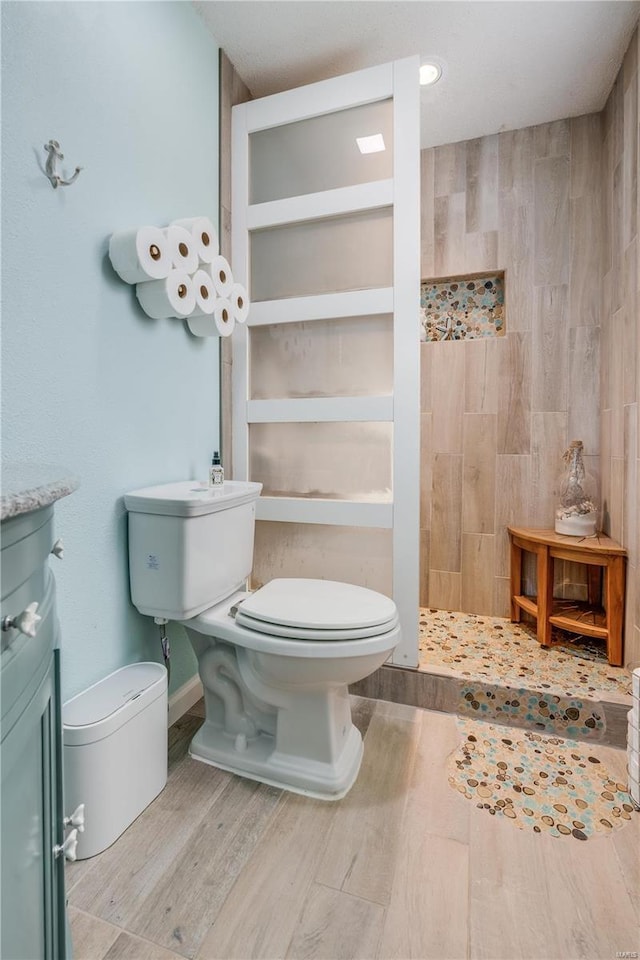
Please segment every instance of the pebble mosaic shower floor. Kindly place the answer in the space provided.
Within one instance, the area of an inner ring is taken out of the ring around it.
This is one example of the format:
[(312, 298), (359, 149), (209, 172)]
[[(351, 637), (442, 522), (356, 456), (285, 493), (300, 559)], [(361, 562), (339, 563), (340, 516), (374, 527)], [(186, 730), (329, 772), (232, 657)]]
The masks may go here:
[(535, 691), (547, 695), (558, 694), (578, 698), (610, 693), (621, 696), (631, 693), (631, 674), (623, 668), (609, 665), (603, 650), (595, 641), (543, 649), (533, 631), (525, 625), (512, 623), (507, 619), (420, 608), (420, 670), (444, 668), (462, 678)]
[(449, 785), (489, 815), (503, 817), (520, 829), (559, 838), (568, 837), (583, 841), (595, 834), (609, 833), (622, 827), (631, 820), (634, 810), (625, 784), (616, 781), (600, 760), (589, 753), (589, 748), (575, 741), (462, 718), (457, 721), (463, 742), (450, 756), (447, 767)]
[(422, 608), (420, 612), (420, 670), (448, 676), (458, 685), (455, 712), (461, 716), (508, 724), (558, 736), (599, 741), (606, 735), (606, 718), (602, 700), (630, 703), (631, 677), (626, 669), (609, 665), (603, 650), (593, 640), (546, 648), (540, 646), (533, 631), (526, 625), (512, 623), (506, 619)]

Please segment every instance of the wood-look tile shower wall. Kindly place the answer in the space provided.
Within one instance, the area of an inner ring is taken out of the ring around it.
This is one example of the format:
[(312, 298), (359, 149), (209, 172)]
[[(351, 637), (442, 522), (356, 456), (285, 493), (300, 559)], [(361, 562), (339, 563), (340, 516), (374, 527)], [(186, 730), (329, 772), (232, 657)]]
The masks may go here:
[[(599, 458), (598, 391), (600, 352), (600, 210), (602, 150), (601, 116), (590, 115), (422, 151), (422, 278), (466, 275), (481, 271), (506, 270), (504, 338), (421, 344), (422, 378), (421, 584), (423, 605), (508, 617), (510, 588), (507, 524), (552, 526), (561, 456), (572, 437), (584, 440), (588, 468), (597, 475)], [(581, 595), (581, 572), (567, 565), (557, 571), (566, 596)]]
[(625, 633), (625, 663), (630, 666), (640, 666), (640, 585), (639, 581), (640, 467), (638, 438), (640, 389), (640, 246), (638, 240), (640, 213), (638, 189), (640, 148), (639, 99), (640, 34), (637, 28), (603, 113), (603, 231), (601, 426), (601, 467), (605, 530), (628, 549), (627, 598)]

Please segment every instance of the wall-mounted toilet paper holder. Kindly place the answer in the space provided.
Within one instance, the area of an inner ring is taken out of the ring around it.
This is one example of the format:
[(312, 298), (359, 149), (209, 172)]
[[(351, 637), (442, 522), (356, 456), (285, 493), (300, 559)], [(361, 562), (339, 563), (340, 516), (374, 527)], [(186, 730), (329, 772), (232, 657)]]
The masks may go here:
[(64, 156), (60, 149), (60, 145), (58, 141), (51, 139), (43, 148), (49, 153), (46, 162), (46, 175), (55, 189), (59, 186), (67, 186), (74, 183), (83, 168), (76, 166), (74, 174), (67, 180), (63, 179), (58, 173), (56, 168), (58, 160), (64, 159)]

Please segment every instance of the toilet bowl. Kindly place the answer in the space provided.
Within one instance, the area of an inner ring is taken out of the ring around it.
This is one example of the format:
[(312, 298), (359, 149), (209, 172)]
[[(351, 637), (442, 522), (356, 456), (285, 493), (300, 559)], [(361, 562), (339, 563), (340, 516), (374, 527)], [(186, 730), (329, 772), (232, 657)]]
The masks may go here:
[(315, 579), (275, 579), (251, 594), (241, 587), (251, 570), (255, 504), (261, 485), (227, 481), (221, 494), (214, 495), (194, 484), (175, 484), (128, 493), (131, 597), (141, 612), (182, 623), (195, 652), (205, 697), (205, 721), (190, 745), (190, 756), (249, 778), (317, 798), (338, 799), (346, 794), (357, 777), (363, 750), (362, 738), (351, 719), (348, 685), (369, 675), (387, 659), (401, 638), (396, 604), (383, 594), (355, 585)]

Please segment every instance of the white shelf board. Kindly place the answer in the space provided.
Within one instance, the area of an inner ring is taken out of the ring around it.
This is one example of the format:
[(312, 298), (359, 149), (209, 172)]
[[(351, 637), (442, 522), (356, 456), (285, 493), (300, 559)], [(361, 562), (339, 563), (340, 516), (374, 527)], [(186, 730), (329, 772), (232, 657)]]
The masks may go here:
[(387, 63), (358, 71), (345, 76), (336, 77), (245, 103), (241, 105), (246, 118), (246, 128), (248, 133), (332, 112), (391, 97), (393, 93), (393, 63)]
[(389, 206), (393, 205), (394, 185), (392, 178), (298, 196), (251, 205), (247, 209), (247, 228), (251, 231), (285, 224), (323, 219), (340, 215)]
[(251, 400), (247, 402), (247, 423), (294, 422), (377, 422), (393, 420), (393, 396), (372, 396), (367, 397), (296, 398), (284, 399)]
[(389, 502), (378, 502), (299, 498), (272, 497), (262, 496), (256, 503), (256, 520), (307, 523), (333, 525), (384, 528), (393, 528), (393, 504)]
[(394, 308), (394, 291), (392, 287), (361, 290), (282, 299), (278, 300), (252, 302), (247, 324), (254, 326), (348, 317), (369, 316), (392, 313)]

